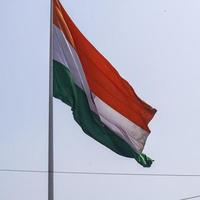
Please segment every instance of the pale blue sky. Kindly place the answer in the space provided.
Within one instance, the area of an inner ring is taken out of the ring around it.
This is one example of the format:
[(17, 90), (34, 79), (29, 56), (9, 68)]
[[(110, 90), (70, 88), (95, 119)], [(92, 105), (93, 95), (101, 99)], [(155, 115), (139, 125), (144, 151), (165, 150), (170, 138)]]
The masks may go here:
[[(200, 80), (200, 30), (199, 25), (200, 11), (200, 2), (196, 0), (157, 0), (147, 1), (127, 0), (123, 1), (117, 0), (61, 0), (64, 6), (76, 24), (85, 35), (96, 47), (115, 67), (125, 79), (131, 83), (140, 97), (159, 110), (150, 125), (152, 132), (148, 139), (144, 152), (156, 161), (150, 169), (143, 168), (132, 159), (122, 157), (109, 150), (84, 134), (81, 129), (74, 121), (69, 107), (54, 99), (55, 171), (82, 171), (134, 173), (155, 173), (200, 174), (199, 118), (200, 108), (200, 94), (199, 90)], [(48, 85), (49, 41), (49, 1), (22, 0), (9, 2), (4, 0), (1, 4), (0, 13), (1, 30), (0, 37), (0, 54), (1, 58), (0, 75), (0, 169), (22, 169), (47, 170)], [(55, 176), (55, 200), (133, 200), (176, 200), (186, 197), (200, 194), (200, 177), (175, 177), (128, 177), (69, 175), (60, 174)], [(0, 200), (45, 200), (47, 196), (47, 174), (25, 174), (0, 172)]]

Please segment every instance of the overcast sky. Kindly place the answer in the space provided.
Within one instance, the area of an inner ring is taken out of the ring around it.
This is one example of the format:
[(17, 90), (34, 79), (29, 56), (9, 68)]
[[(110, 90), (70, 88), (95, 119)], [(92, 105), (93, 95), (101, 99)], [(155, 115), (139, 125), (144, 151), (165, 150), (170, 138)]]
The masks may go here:
[[(135, 89), (138, 95), (158, 110), (157, 114), (150, 124), (152, 132), (148, 139), (144, 152), (156, 161), (150, 169), (143, 168), (132, 159), (122, 157), (114, 153), (86, 135), (74, 121), (69, 107), (55, 99), (54, 104), (55, 167), (56, 171), (118, 172), (125, 173), (162, 173), (185, 174), (200, 174), (200, 133), (199, 129), (200, 97), (200, 30), (199, 26), (200, 12), (200, 0), (153, 0), (149, 1), (125, 0), (61, 0), (64, 6), (74, 21), (83, 33), (95, 46), (115, 67), (120, 73)], [(0, 169), (47, 170), (48, 103), (49, 24), (49, 1), (30, 0), (10, 1), (2, 0), (0, 8), (0, 20), (1, 24), (0, 39), (0, 53), (1, 59), (0, 74)], [(55, 200), (167, 200), (176, 200), (186, 197), (199, 195), (200, 177), (162, 177), (73, 175), (57, 174), (55, 178)], [(0, 200), (47, 200), (47, 174), (42, 174), (0, 172)]]

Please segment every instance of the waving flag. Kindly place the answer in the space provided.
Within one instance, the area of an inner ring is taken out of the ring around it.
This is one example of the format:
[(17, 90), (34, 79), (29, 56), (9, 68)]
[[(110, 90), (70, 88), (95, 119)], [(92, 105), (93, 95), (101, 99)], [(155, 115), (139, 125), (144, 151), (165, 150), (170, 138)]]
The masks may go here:
[(127, 81), (123, 79), (110, 63), (106, 60), (84, 36), (78, 29), (66, 12), (61, 4), (58, 0), (54, 0), (53, 5), (53, 90), (54, 96), (70, 106), (75, 120), (80, 125), (84, 132), (99, 142), (115, 152), (123, 156), (134, 158), (145, 167), (151, 166), (152, 160), (142, 153), (146, 140), (150, 132), (148, 124), (155, 114), (156, 110), (139, 98)]

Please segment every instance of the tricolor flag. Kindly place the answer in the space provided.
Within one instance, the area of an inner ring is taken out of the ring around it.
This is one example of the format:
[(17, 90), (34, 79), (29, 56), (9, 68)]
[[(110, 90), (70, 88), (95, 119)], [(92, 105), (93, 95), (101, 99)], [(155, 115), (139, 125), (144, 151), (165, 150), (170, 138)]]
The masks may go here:
[(59, 99), (63, 102), (70, 106), (75, 120), (81, 127), (85, 133), (113, 151), (123, 156), (134, 158), (144, 167), (150, 167), (152, 163), (151, 159), (142, 153), (146, 140), (150, 132), (148, 124), (155, 114), (156, 110), (139, 98), (127, 81), (123, 79), (107, 59), (102, 55), (96, 49), (84, 36), (78, 29), (64, 9), (59, 0), (54, 0), (53, 3), (53, 93), (54, 97)]

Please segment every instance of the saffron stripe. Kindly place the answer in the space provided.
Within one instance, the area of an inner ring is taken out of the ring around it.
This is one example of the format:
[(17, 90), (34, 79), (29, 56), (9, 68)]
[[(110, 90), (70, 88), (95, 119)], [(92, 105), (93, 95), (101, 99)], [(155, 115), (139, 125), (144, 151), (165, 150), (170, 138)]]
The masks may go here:
[(118, 73), (113, 67), (93, 46), (82, 34), (77, 28), (72, 21), (58, 0), (54, 0), (56, 6), (54, 6), (55, 11), (54, 12), (59, 14), (60, 17), (54, 22), (62, 31), (69, 42), (75, 49), (81, 62), (87, 81), (92, 92), (107, 104), (111, 107), (136, 124), (147, 131), (150, 132), (148, 125), (149, 122), (155, 114), (156, 110), (146, 103), (141, 100), (136, 94), (133, 89)]

